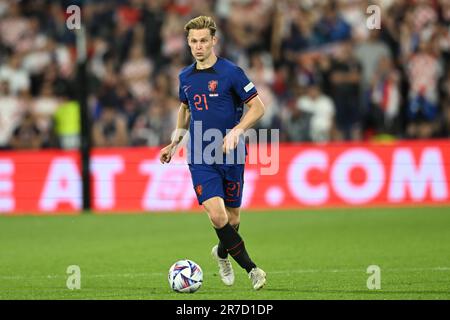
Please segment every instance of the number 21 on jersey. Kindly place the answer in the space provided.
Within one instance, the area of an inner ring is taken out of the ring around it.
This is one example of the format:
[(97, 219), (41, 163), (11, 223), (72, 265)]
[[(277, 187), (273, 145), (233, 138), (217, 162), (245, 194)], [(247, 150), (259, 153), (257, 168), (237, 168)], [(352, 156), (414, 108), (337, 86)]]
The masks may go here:
[(202, 111), (204, 106), (205, 109), (208, 110), (208, 105), (207, 101), (206, 94), (200, 94), (202, 95), (196, 94), (194, 96), (194, 103), (195, 107), (197, 110)]

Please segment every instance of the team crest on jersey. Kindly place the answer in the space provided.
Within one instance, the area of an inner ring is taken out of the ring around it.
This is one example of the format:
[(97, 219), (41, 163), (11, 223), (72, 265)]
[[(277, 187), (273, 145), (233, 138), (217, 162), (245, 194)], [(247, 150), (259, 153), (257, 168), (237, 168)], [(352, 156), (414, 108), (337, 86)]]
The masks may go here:
[(212, 80), (208, 82), (208, 90), (214, 94), (217, 89), (218, 85), (218, 81), (216, 80)]

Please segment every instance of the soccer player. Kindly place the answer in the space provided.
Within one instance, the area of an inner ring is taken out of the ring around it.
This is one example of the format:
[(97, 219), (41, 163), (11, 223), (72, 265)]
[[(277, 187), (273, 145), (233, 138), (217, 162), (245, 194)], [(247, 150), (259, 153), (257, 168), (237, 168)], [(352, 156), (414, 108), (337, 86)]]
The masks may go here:
[[(218, 263), (220, 276), (225, 285), (232, 285), (234, 281), (234, 272), (227, 255), (232, 256), (241, 267), (246, 270), (255, 290), (261, 289), (266, 284), (266, 273), (253, 262), (247, 251), (243, 240), (239, 233), (240, 211), (244, 181), (245, 144), (243, 136), (244, 131), (252, 126), (264, 115), (265, 107), (259, 97), (255, 86), (247, 77), (241, 68), (229, 61), (216, 55), (213, 49), (217, 42), (215, 21), (211, 17), (199, 16), (189, 21), (185, 26), (188, 44), (196, 62), (182, 70), (179, 76), (179, 92), (180, 104), (176, 129), (170, 144), (160, 151), (160, 163), (168, 163), (189, 128), (188, 163), (199, 204), (204, 207), (219, 239), (219, 243), (212, 250), (212, 254)], [(249, 111), (243, 116), (244, 104), (248, 105)], [(219, 138), (211, 138), (219, 130), (221, 134)], [(211, 141), (214, 151), (205, 141)]]

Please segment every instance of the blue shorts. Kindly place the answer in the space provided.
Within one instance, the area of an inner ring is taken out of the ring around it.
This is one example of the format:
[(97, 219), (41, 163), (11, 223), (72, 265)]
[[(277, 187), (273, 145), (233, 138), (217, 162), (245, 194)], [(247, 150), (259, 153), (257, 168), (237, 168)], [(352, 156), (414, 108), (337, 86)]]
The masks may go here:
[(231, 165), (227, 165), (211, 164), (213, 165), (199, 164), (195, 165), (189, 164), (189, 169), (191, 173), (195, 193), (196, 193), (198, 201), (200, 205), (205, 201), (213, 197), (217, 196), (224, 199), (225, 206), (230, 207), (237, 208), (241, 206), (244, 180), (244, 164)]

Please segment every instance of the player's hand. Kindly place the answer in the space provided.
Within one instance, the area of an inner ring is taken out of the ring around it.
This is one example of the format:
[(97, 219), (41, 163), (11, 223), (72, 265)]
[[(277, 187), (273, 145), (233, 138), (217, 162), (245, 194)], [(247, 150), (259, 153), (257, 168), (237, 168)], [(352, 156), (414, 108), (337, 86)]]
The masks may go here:
[(172, 143), (170, 144), (162, 149), (161, 148), (160, 155), (160, 161), (162, 164), (170, 162), (172, 157), (175, 152), (176, 148), (176, 144)]
[(240, 135), (244, 133), (242, 129), (232, 129), (225, 137), (223, 143), (223, 152), (226, 154), (233, 150), (237, 147), (239, 140)]

